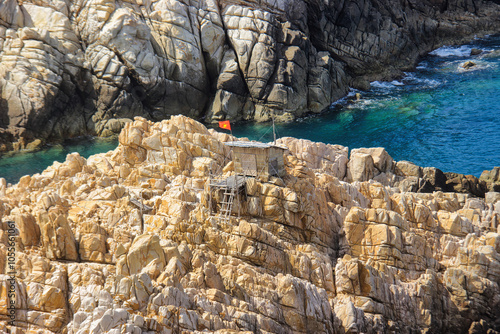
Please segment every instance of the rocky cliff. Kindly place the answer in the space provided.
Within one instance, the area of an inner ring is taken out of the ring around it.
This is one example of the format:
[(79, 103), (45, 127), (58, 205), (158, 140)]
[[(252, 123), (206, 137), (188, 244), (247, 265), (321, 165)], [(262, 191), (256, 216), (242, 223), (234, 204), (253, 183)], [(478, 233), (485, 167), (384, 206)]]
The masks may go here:
[(375, 1), (315, 0), (244, 1), (208, 0), (185, 1), (181, 0), (54, 0), (1, 0), (0, 5), (0, 122), (2, 149), (23, 147), (35, 139), (58, 139), (87, 134), (104, 136), (116, 133), (136, 115), (157, 121), (179, 113), (210, 121), (224, 119), (267, 120), (273, 112), (282, 120), (292, 119), (307, 112), (321, 112), (333, 101), (345, 95), (349, 86), (366, 87), (368, 80), (393, 77), (402, 70), (411, 68), (419, 56), (444, 43), (454, 43), (473, 38), (475, 34), (498, 32), (500, 25), (500, 6), (497, 1), (473, 0), (379, 0)]
[(291, 138), (279, 139), (284, 148), (286, 176), (279, 178), (264, 175), (247, 180), (243, 195), (234, 204), (232, 217), (227, 222), (210, 215), (210, 204), (215, 212), (221, 209), (222, 197), (216, 191), (209, 195), (208, 178), (210, 169), (222, 169), (225, 176), (233, 174), (233, 163), (225, 157), (231, 154), (224, 142), (235, 138), (209, 130), (197, 122), (182, 116), (176, 116), (156, 124), (139, 117), (126, 125), (120, 136), (120, 145), (113, 151), (84, 159), (76, 153), (69, 155), (64, 163), (56, 163), (40, 174), (24, 177), (13, 187), (0, 182), (0, 297), (0, 330), (8, 331), (7, 293), (10, 289), (6, 266), (9, 229), (8, 221), (13, 221), (17, 229), (15, 260), (16, 327), (26, 332), (49, 333), (176, 333), (184, 332), (261, 333), (500, 333), (500, 193), (488, 192), (485, 201), (466, 194), (436, 192), (423, 194), (406, 191), (421, 182), (439, 182), (436, 169), (424, 169), (407, 162), (396, 162), (381, 148), (356, 150), (348, 157), (347, 148)]

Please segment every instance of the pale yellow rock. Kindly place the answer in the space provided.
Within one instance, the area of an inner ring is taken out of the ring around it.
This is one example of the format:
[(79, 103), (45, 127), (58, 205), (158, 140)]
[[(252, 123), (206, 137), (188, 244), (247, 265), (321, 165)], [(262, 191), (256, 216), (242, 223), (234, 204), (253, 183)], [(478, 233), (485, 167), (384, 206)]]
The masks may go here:
[(156, 235), (144, 234), (137, 237), (132, 244), (128, 252), (127, 258), (127, 262), (130, 273), (131, 274), (139, 273), (143, 267), (148, 265), (152, 260), (158, 259), (159, 265), (161, 271), (166, 264), (164, 252), (160, 245), (159, 241), (159, 237)]
[(417, 177), (419, 178), (423, 176), (423, 173), (422, 168), (410, 162), (406, 161), (398, 161), (396, 164), (395, 171), (396, 175), (407, 176), (412, 176)]
[(79, 244), (79, 253), (82, 260), (94, 262), (104, 262), (105, 258), (106, 250), (106, 237), (103, 231), (98, 231), (102, 233), (91, 233), (83, 234), (80, 239)]
[(19, 236), (21, 243), (25, 246), (35, 246), (39, 244), (40, 240), (40, 228), (35, 219), (31, 214), (21, 214), (16, 216), (15, 223), (16, 226), (19, 230)]
[(53, 213), (49, 214), (45, 213), (38, 213), (37, 218), (37, 222), (40, 226), (42, 243), (46, 250), (48, 259), (60, 259), (74, 261), (78, 260), (78, 255), (76, 247), (74, 235), (64, 215), (58, 215)]
[(371, 155), (364, 153), (360, 152), (356, 152), (352, 150), (348, 165), (348, 181), (367, 181), (374, 177), (374, 172), (375, 168), (373, 159)]
[(210, 171), (215, 164), (216, 163), (213, 159), (206, 157), (199, 157), (194, 159), (192, 163), (193, 171), (190, 176), (197, 177), (204, 177), (209, 175)]
[(342, 180), (346, 176), (348, 149), (339, 145), (335, 145), (319, 143), (315, 143), (307, 140), (288, 137), (278, 139), (277, 143), (286, 147), (300, 160), (304, 162), (308, 168), (315, 169), (319, 169), (323, 172), (330, 173), (334, 176)]
[(380, 172), (389, 172), (392, 170), (394, 162), (385, 149), (381, 147), (375, 148), (366, 148), (352, 149), (351, 154), (363, 153), (368, 154), (372, 157), (374, 165), (378, 170)]
[(457, 236), (464, 236), (473, 231), (472, 225), (467, 221), (461, 218), (459, 214), (455, 213), (451, 213), (442, 211), (438, 211), (437, 215), (439, 223), (444, 232), (450, 234)]
[(144, 215), (144, 218), (145, 232), (158, 233), (165, 229), (168, 223), (166, 219), (166, 217), (157, 215)]
[(234, 163), (235, 162), (231, 161), (225, 166), (224, 165), (223, 172), (224, 174), (230, 172), (234, 171)]

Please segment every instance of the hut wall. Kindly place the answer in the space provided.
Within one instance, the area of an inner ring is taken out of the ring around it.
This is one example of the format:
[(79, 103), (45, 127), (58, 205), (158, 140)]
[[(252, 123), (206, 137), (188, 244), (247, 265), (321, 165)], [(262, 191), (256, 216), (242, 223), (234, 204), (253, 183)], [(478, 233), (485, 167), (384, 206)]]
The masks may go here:
[[(285, 174), (283, 151), (282, 149), (272, 147), (268, 148), (242, 147), (232, 147), (235, 172), (241, 174), (251, 175), (256, 176), (262, 174), (284, 176)], [(274, 162), (274, 167), (270, 167), (273, 160)]]
[(239, 147), (233, 147), (234, 163), (235, 170), (237, 173), (253, 175), (255, 176), (261, 173), (268, 173), (268, 149), (257, 148)]
[(269, 150), (269, 161), (271, 165), (271, 161), (276, 160), (275, 166), (276, 165), (277, 166), (277, 170), (273, 170), (273, 168), (269, 168), (269, 174), (276, 174), (281, 177), (285, 175), (284, 160), (284, 151), (281, 149), (273, 147), (272, 146)]

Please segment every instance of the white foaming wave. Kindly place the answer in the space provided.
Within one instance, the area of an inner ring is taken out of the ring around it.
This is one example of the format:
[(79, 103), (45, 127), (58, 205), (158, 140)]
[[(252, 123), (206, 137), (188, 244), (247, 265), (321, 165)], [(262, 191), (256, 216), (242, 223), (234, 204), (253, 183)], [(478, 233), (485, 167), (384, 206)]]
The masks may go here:
[(434, 88), (439, 86), (443, 84), (443, 82), (435, 79), (426, 78), (422, 78), (418, 77), (416, 73), (412, 72), (405, 72), (405, 76), (399, 81), (398, 80), (394, 80), (390, 82), (386, 82), (376, 81), (370, 83), (372, 89), (375, 89), (384, 91), (388, 91), (396, 89), (400, 87), (408, 85), (417, 86), (416, 88)]
[[(354, 100), (354, 98), (357, 93), (361, 93), (361, 91), (353, 88), (350, 88), (348, 94), (345, 96), (335, 101), (330, 104), (329, 108), (342, 107), (349, 109), (351, 104), (358, 102)], [(307, 118), (307, 116), (303, 118)]]
[(348, 110), (356, 109), (360, 108), (363, 109), (377, 103), (377, 100), (366, 98), (367, 99), (363, 99), (355, 101), (345, 106), (345, 109)]
[(417, 78), (417, 76), (415, 72), (402, 72), (404, 73), (404, 77), (403, 80), (405, 81), (412, 80)]
[(394, 79), (391, 83), (392, 85), (397, 86), (403, 86), (404, 84), (405, 83), (395, 80)]
[(405, 72), (405, 76), (403, 79), (404, 83), (418, 85), (424, 88), (433, 88), (438, 86), (442, 84), (442, 82), (438, 80), (434, 79), (424, 78), (419, 78), (416, 73), (412, 72)]
[(360, 92), (359, 90), (351, 88), (346, 96), (343, 97), (335, 101), (330, 104), (330, 107), (334, 107), (336, 106), (345, 104), (353, 98), (356, 94)]
[(346, 98), (350, 98), (354, 97), (357, 93), (361, 93), (359, 92), (361, 91), (356, 89), (350, 88), (348, 93), (346, 97)]
[[(391, 82), (378, 81), (374, 81), (370, 83), (370, 84), (372, 88), (385, 89), (391, 89), (395, 87), (399, 85), (401, 85), (403, 84), (395, 80)], [(393, 82), (397, 82), (399, 84), (397, 85)]]
[(433, 79), (424, 79), (418, 78), (414, 81), (423, 87), (426, 88), (433, 88), (441, 85), (442, 83), (443, 82)]
[(430, 55), (442, 57), (452, 57), (456, 56), (460, 57), (465, 56), (469, 56), (472, 49), (472, 47), (464, 45), (463, 45), (459, 47), (451, 46), (444, 46), (435, 50), (431, 52), (430, 51)]

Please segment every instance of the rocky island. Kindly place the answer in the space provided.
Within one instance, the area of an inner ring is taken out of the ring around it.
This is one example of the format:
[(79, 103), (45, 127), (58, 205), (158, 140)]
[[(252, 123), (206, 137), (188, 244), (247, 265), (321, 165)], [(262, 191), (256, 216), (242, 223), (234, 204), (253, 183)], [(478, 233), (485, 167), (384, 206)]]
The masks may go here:
[[(155, 123), (139, 117), (124, 126), (116, 150), (84, 158), (77, 153), (70, 154), (64, 163), (54, 163), (42, 173), (23, 177), (16, 186), (0, 182), (0, 278), (0, 332), (32, 333), (179, 333), (183, 332), (254, 333), (500, 333), (500, 192), (500, 168), (485, 173), (482, 184), (458, 175), (444, 175), (434, 168), (423, 168), (409, 162), (393, 160), (383, 148), (357, 149), (348, 154), (348, 148), (292, 138), (278, 139), (284, 171), (279, 177), (270, 172), (247, 176), (226, 217), (221, 218), (226, 196), (210, 186), (215, 178), (232, 178), (240, 166), (227, 142), (250, 146), (250, 142), (207, 129), (200, 123), (184, 116)], [(9, 246), (14, 232), (15, 251), (12, 255)], [(12, 262), (16, 269), (13, 282), (9, 267)], [(472, 195), (482, 189), (485, 199)], [(15, 308), (14, 317), (9, 311), (11, 299)]]
[(280, 120), (291, 120), (304, 114), (321, 112), (333, 102), (346, 94), (349, 87), (367, 88), (369, 81), (392, 78), (413, 67), (419, 57), (442, 45), (460, 43), (481, 35), (498, 32), (500, 27), (500, 3), (496, 0), (395, 0), (360, 1), (274, 0), (256, 1), (196, 0), (110, 0), (2, 0), (0, 4), (0, 151), (36, 146), (44, 143), (87, 134), (105, 136), (117, 133), (137, 115), (156, 122), (180, 113), (209, 122), (224, 119), (266, 121), (272, 113)]

